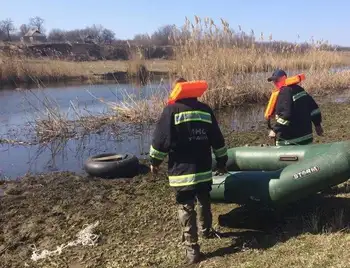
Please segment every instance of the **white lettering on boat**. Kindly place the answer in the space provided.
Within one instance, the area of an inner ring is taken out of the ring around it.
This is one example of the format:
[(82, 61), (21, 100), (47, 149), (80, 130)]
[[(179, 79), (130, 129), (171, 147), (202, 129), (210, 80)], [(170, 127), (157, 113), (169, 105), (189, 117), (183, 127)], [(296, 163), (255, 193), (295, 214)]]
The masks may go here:
[(320, 169), (319, 167), (315, 166), (310, 168), (309, 168), (305, 170), (303, 170), (299, 172), (294, 174), (293, 177), (295, 179), (301, 179), (303, 177), (319, 171)]

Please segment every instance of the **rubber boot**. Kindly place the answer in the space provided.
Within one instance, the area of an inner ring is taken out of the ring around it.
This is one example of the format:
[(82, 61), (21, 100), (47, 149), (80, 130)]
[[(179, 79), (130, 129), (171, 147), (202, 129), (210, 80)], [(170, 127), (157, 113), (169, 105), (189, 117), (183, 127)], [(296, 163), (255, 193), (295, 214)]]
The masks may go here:
[(184, 204), (179, 205), (178, 212), (179, 220), (181, 225), (182, 231), (182, 241), (185, 246), (185, 253), (189, 264), (196, 263), (200, 261), (200, 248), (198, 244), (198, 238), (196, 220), (196, 212), (194, 208), (194, 200), (190, 200), (192, 201), (188, 201)]
[(199, 193), (198, 192), (197, 199), (198, 221), (200, 235), (204, 238), (213, 238), (216, 236), (215, 235), (212, 231), (212, 214), (211, 209), (210, 196), (208, 191), (204, 191)]
[(194, 264), (200, 262), (201, 258), (200, 248), (198, 244), (190, 246), (186, 246), (185, 252), (187, 260), (187, 264)]

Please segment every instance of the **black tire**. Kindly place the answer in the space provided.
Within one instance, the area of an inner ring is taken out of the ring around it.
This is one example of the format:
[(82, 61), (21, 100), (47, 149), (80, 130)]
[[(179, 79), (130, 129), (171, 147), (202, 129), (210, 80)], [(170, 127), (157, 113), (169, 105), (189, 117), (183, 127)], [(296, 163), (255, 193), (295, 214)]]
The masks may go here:
[[(106, 178), (128, 178), (133, 177), (137, 175), (139, 171), (139, 160), (135, 155), (129, 154), (118, 155), (113, 153), (104, 153), (88, 158), (84, 165), (85, 171), (90, 175), (95, 177)], [(109, 157), (111, 156), (120, 156), (120, 158), (109, 160), (99, 160), (99, 158), (105, 157)]]

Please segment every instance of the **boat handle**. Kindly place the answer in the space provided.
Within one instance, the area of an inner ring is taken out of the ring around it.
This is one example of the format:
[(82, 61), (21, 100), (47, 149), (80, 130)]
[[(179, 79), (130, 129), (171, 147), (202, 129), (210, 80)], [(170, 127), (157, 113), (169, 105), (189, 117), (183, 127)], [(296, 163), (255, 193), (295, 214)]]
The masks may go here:
[(280, 156), (279, 160), (282, 161), (296, 161), (298, 160), (298, 156)]

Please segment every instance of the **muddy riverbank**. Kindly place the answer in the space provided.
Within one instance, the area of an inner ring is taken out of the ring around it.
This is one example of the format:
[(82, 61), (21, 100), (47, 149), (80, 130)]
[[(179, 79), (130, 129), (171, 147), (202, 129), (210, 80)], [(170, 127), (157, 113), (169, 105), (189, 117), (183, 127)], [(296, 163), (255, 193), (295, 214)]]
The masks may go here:
[[(180, 241), (179, 230), (173, 192), (168, 188), (163, 170), (157, 178), (149, 175), (136, 178), (130, 181), (113, 181), (84, 178), (71, 173), (54, 173), (33, 177), (27, 177), (19, 182), (0, 183), (3, 195), (0, 199), (1, 224), (3, 231), (0, 236), (0, 256), (3, 268), (30, 267), (183, 267), (183, 252)], [(259, 210), (238, 209), (235, 205), (213, 204), (214, 227), (223, 234), (221, 239), (216, 239), (200, 242), (206, 258), (199, 267), (303, 267), (307, 266), (330, 267), (347, 267), (350, 259), (348, 248), (350, 236), (344, 229), (349, 221), (350, 204), (349, 186), (345, 184), (335, 189), (332, 195), (311, 198), (305, 202), (288, 207), (282, 214)], [(79, 232), (91, 224), (99, 224), (84, 236), (93, 245), (85, 245), (78, 243), (69, 247), (64, 247), (70, 242), (77, 241)], [(54, 251), (63, 245), (61, 254), (42, 254), (42, 250)], [(219, 215), (226, 215), (226, 221), (218, 226)], [(235, 246), (231, 245), (234, 237), (238, 242)], [(33, 260), (35, 256), (43, 259)]]
[[(46, 173), (42, 175), (28, 176), (16, 181), (0, 181), (0, 223), (3, 231), (0, 235), (0, 256), (3, 267), (173, 267), (183, 267), (183, 251), (181, 247), (174, 195), (167, 183), (164, 164), (160, 173), (155, 177), (149, 174), (141, 175), (130, 180), (108, 180), (94, 179), (68, 172)], [(200, 242), (206, 258), (198, 267), (348, 267), (350, 256), (348, 249), (350, 235), (347, 228), (350, 220), (350, 187), (348, 182), (318, 196), (313, 196), (278, 213), (266, 211), (246, 209), (227, 204), (213, 204), (214, 227), (224, 234), (222, 238)], [(324, 119), (325, 136), (316, 138), (315, 143), (350, 140), (350, 110), (347, 103), (321, 105)], [(268, 143), (266, 136), (266, 129), (257, 128), (249, 131), (234, 132), (228, 127), (222, 127), (228, 146)], [(98, 225), (85, 237), (93, 239), (90, 246), (77, 243), (70, 247), (64, 247), (60, 255), (55, 255), (36, 261), (31, 260), (34, 247), (39, 255), (43, 249), (54, 251), (57, 247), (77, 240), (77, 234), (89, 225), (98, 221)], [(224, 222), (217, 222), (220, 215), (229, 215)], [(239, 242), (235, 245), (231, 244), (233, 237)]]

